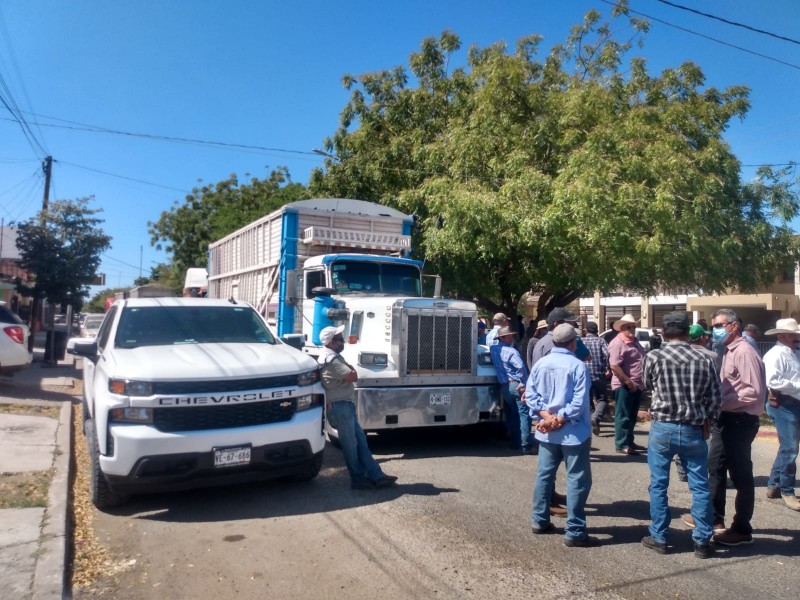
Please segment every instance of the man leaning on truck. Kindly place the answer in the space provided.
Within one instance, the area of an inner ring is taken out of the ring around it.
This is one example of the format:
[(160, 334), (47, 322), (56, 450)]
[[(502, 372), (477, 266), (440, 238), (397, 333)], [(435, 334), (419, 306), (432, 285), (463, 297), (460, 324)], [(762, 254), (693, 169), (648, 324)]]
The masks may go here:
[(354, 401), (355, 383), (358, 379), (355, 369), (344, 360), (340, 353), (344, 349), (343, 327), (325, 327), (320, 333), (320, 340), (324, 347), (317, 361), (320, 365), (322, 384), (326, 391), (326, 412), (328, 421), (332, 427), (336, 429), (347, 468), (350, 474), (352, 489), (370, 489), (390, 487), (395, 484), (397, 477), (385, 475), (373, 457), (367, 443), (366, 435), (357, 421)]

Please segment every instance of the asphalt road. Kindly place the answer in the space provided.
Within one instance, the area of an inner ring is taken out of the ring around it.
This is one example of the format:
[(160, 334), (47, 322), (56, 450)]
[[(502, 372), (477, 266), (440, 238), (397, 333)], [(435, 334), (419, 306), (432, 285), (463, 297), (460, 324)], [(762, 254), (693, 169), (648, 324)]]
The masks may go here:
[[(114, 514), (98, 513), (95, 524), (97, 537), (111, 550), (116, 566), (94, 589), (76, 592), (77, 599), (101, 595), (122, 599), (179, 598), (373, 599), (448, 598), (516, 598), (737, 599), (800, 597), (800, 513), (789, 511), (780, 500), (765, 499), (766, 476), (777, 448), (775, 439), (759, 438), (754, 446), (757, 493), (753, 545), (721, 550), (709, 561), (694, 558), (690, 535), (679, 520), (691, 503), (686, 485), (674, 479), (670, 494), (673, 513), (670, 554), (660, 556), (639, 545), (649, 523), (648, 472), (645, 457), (628, 457), (614, 454), (610, 423), (593, 443), (593, 487), (588, 506), (589, 532), (605, 541), (603, 547), (588, 549), (564, 547), (560, 519), (553, 519), (559, 529), (555, 535), (533, 536), (528, 519), (537, 457), (511, 455), (499, 442), (436, 430), (371, 437), (371, 446), (387, 473), (400, 476), (398, 488), (375, 491), (350, 491), (340, 452), (329, 445), (321, 475), (305, 484), (265, 483), (136, 498)], [(643, 425), (637, 442), (645, 444), (647, 425)], [(729, 489), (729, 510), (732, 514), (733, 491)], [(562, 473), (558, 489), (564, 491)]]

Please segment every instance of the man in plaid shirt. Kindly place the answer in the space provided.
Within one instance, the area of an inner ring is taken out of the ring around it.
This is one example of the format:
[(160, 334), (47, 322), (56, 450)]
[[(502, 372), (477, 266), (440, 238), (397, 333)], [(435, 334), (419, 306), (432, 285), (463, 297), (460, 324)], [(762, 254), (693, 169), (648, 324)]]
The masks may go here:
[(671, 517), (667, 496), (671, 462), (677, 453), (685, 468), (692, 497), (691, 514), (695, 527), (692, 533), (696, 557), (705, 559), (711, 556), (713, 551), (709, 544), (712, 536), (713, 508), (709, 484), (707, 440), (711, 421), (718, 416), (722, 400), (718, 375), (711, 358), (688, 344), (690, 321), (684, 312), (672, 312), (663, 317), (664, 334), (667, 344), (647, 354), (644, 361), (643, 376), (645, 387), (652, 392), (650, 412), (652, 417), (648, 443), (648, 464), (650, 471), (650, 507), (652, 523), (649, 528), (650, 534), (640, 541), (644, 546), (661, 554), (667, 553), (667, 536)]
[(592, 424), (592, 431), (595, 436), (600, 434), (600, 423), (605, 413), (608, 403), (607, 394), (608, 380), (610, 376), (608, 345), (604, 339), (598, 337), (598, 324), (591, 321), (586, 324), (587, 335), (582, 339), (591, 354), (591, 359), (588, 364), (592, 380), (590, 394), (593, 411), (591, 418)]

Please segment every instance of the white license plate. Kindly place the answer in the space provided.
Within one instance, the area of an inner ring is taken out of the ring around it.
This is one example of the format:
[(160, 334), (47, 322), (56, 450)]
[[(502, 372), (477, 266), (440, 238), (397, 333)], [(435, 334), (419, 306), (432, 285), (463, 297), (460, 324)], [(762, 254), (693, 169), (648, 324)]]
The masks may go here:
[(430, 393), (430, 406), (449, 406), (451, 402), (451, 395), (448, 393)]
[(225, 467), (249, 464), (251, 459), (251, 446), (237, 447), (214, 449), (214, 467)]

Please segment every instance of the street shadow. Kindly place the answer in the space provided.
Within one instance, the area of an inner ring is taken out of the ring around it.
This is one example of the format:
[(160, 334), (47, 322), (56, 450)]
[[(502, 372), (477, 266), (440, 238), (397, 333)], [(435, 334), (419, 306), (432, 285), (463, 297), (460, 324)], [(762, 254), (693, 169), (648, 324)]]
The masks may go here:
[(434, 457), (497, 457), (521, 455), (520, 450), (511, 448), (508, 440), (504, 439), (499, 429), (491, 425), (475, 425), (460, 427), (433, 427), (382, 431), (376, 435), (370, 435), (368, 439), (369, 446), (378, 462), (395, 458), (381, 458), (385, 456), (397, 455), (404, 460), (422, 459)]

